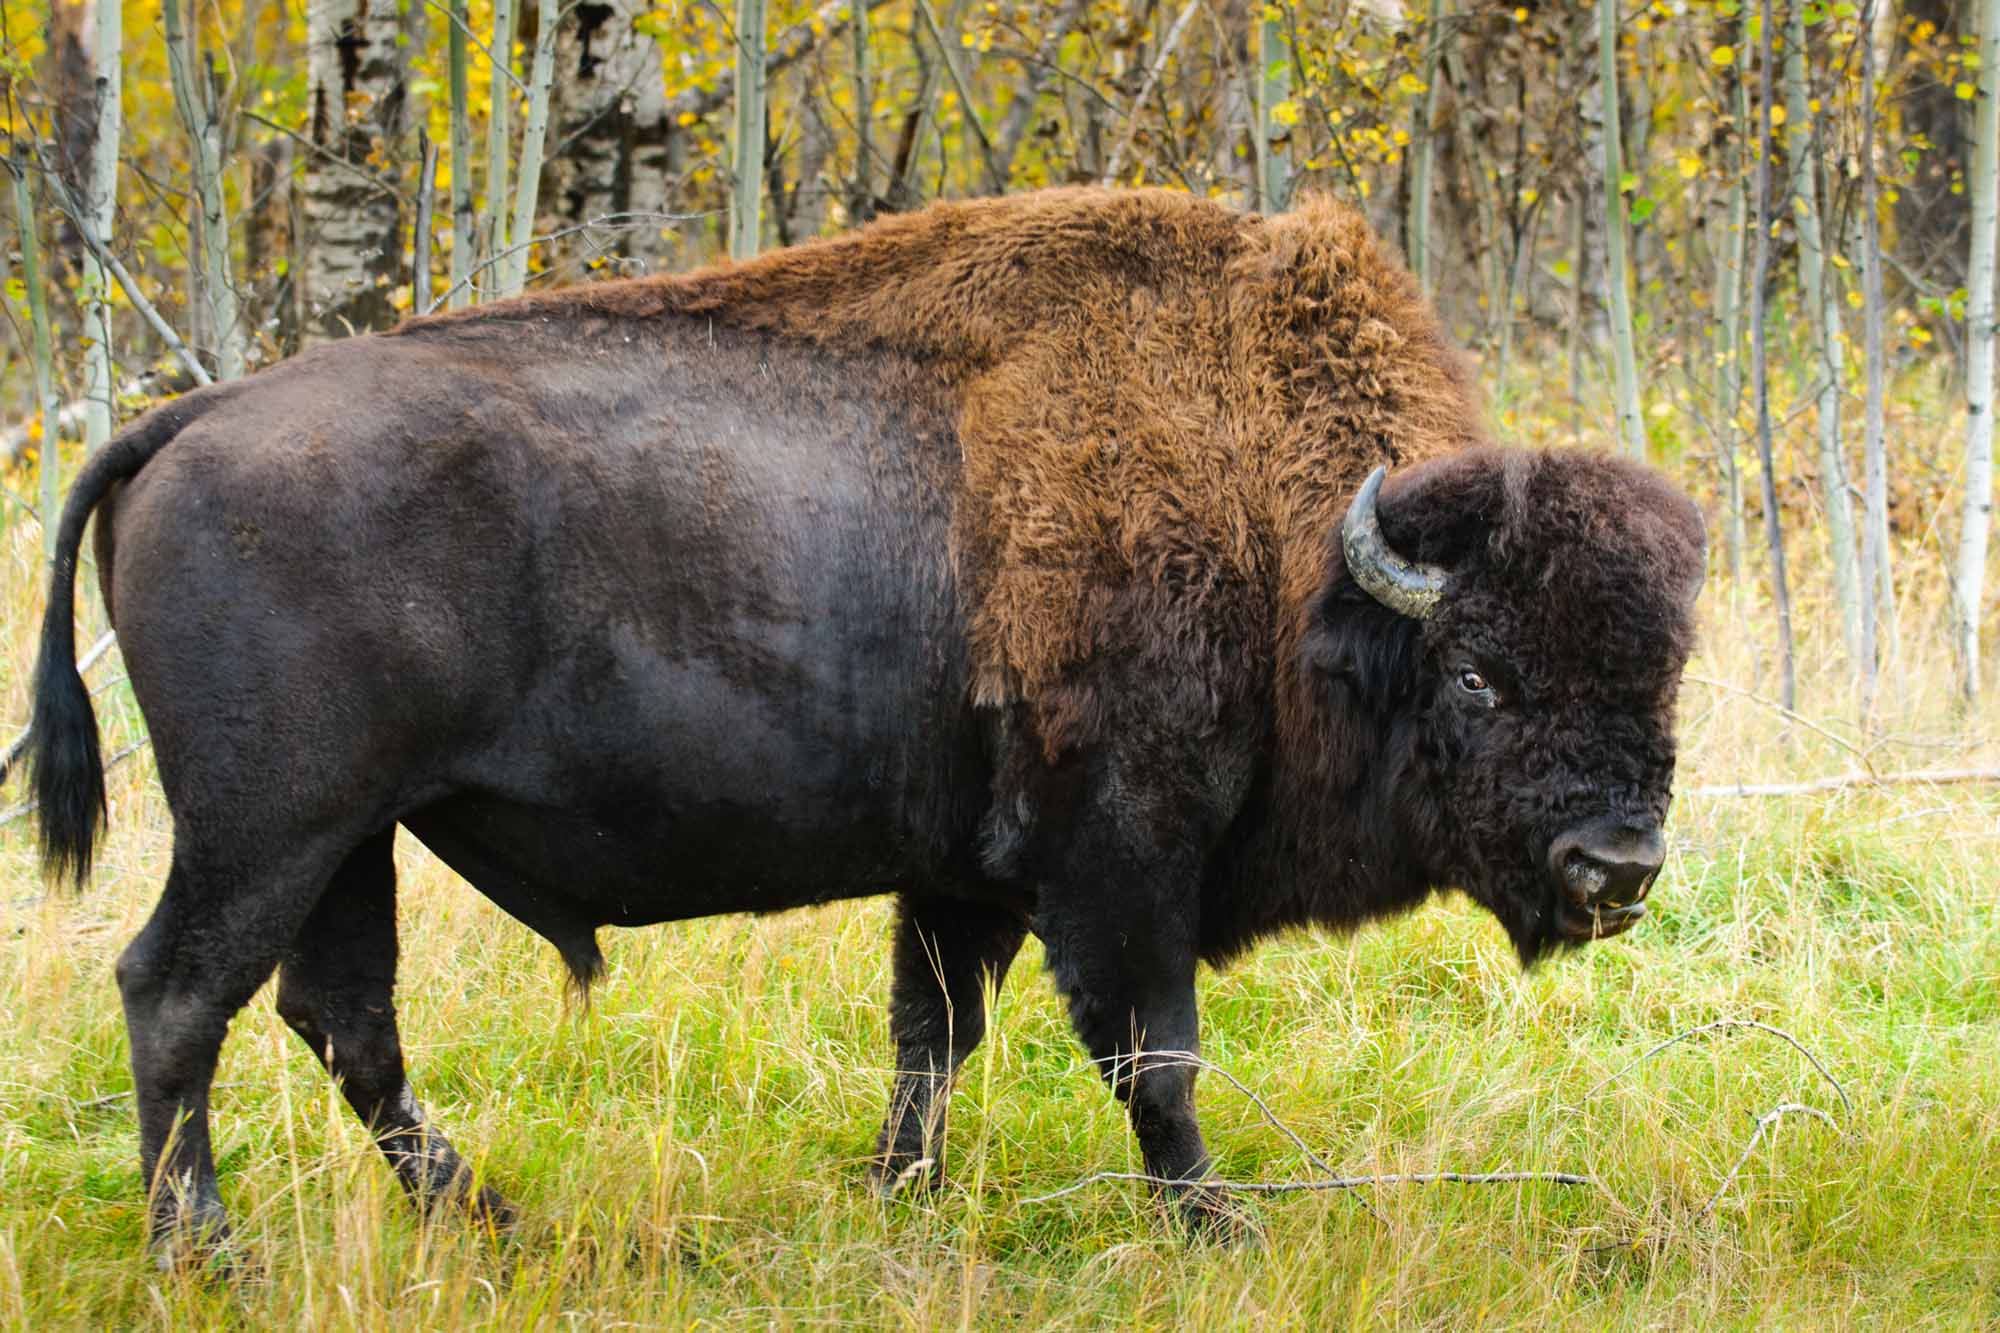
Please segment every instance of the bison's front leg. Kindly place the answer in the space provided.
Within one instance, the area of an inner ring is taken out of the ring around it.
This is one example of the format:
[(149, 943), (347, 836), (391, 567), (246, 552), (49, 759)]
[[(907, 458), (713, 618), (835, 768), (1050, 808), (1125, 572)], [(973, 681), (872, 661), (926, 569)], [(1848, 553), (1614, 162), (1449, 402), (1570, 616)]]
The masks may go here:
[(1143, 834), (1128, 811), (1096, 811), (1079, 821), (1063, 881), (1045, 886), (1035, 928), (1045, 943), (1054, 980), (1068, 1002), (1073, 1025), (1102, 1077), (1127, 1106), (1148, 1175), (1166, 1183), (1153, 1186), (1196, 1232), (1235, 1234), (1240, 1218), (1219, 1192), (1202, 1183), (1211, 1165), (1196, 1119), (1194, 1092), (1199, 1029), (1194, 986), (1197, 957), (1200, 858), (1196, 849)]
[(997, 989), (1025, 935), (1026, 925), (1020, 914), (986, 904), (931, 896), (907, 895), (902, 899), (894, 952), (891, 1024), (897, 1050), (895, 1086), (871, 1171), (877, 1189), (886, 1195), (910, 1186), (932, 1187), (942, 1179), (944, 1126), (951, 1076), (982, 1038), (986, 1022), (985, 995), (988, 984)]

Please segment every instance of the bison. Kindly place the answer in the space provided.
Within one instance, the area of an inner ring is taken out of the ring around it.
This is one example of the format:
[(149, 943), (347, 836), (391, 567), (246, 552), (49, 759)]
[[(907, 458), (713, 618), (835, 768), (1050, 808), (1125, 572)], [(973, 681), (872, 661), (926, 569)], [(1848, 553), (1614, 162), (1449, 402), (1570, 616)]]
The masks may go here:
[(412, 1195), (504, 1219), (407, 1084), (395, 1017), (397, 825), (558, 949), (581, 984), (600, 968), (597, 928), (897, 894), (891, 1010), (897, 1072), (873, 1170), (882, 1186), (936, 1179), (950, 1077), (983, 1035), (983, 994), (1034, 932), (1083, 1045), (1129, 1113), (1148, 1172), (1193, 1222), (1220, 1216), (1194, 1105), (1195, 973), (1291, 926), (1353, 927), (1455, 887), (1492, 910), (1524, 961), (1630, 927), (1659, 868), (1674, 759), (1673, 716), (1706, 549), (1695, 505), (1647, 468), (1586, 451), (1514, 452), (1487, 444), (1469, 374), (1408, 276), (1352, 212), (1324, 200), (1267, 218), (1168, 193), (1071, 190), (941, 205), (747, 263), (537, 294), (330, 345), (157, 408), (128, 427), (82, 471), (64, 512), (35, 679), (31, 749), (46, 861), (83, 881), (104, 814), (95, 717), (74, 665), (73, 584), (80, 539), (94, 511), (100, 587), (149, 728), (175, 833), (170, 874), (152, 917), (118, 959), (155, 1239), (215, 1243), (226, 1233), (208, 1134), (207, 1096), (228, 1022), (276, 969), (278, 1012), (321, 1059)]

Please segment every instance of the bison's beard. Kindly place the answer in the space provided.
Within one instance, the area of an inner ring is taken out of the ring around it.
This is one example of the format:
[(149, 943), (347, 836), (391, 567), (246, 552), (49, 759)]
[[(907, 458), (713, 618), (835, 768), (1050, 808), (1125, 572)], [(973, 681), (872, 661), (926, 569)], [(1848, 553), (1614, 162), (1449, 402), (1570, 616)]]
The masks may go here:
[(1584, 942), (1566, 937), (1559, 928), (1559, 906), (1555, 892), (1539, 878), (1517, 875), (1504, 878), (1495, 876), (1476, 888), (1468, 884), (1467, 893), (1484, 906), (1500, 921), (1514, 947), (1525, 972), (1549, 957), (1573, 948)]
[(1532, 881), (1507, 886), (1490, 898), (1474, 894), (1502, 922), (1526, 971), (1546, 958), (1623, 932), (1645, 916), (1643, 905), (1630, 910), (1629, 915), (1606, 911), (1603, 917), (1565, 902), (1558, 891)]

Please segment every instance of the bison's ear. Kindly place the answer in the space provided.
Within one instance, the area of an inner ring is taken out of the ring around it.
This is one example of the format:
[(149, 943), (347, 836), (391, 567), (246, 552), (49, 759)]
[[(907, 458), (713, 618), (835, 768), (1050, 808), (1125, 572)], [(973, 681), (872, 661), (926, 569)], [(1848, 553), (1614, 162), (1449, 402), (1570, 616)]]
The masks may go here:
[(1422, 654), (1422, 623), (1388, 609), (1344, 577), (1325, 590), (1315, 603), (1302, 648), (1307, 674), (1319, 687), (1365, 715), (1387, 717), (1407, 701), (1417, 686)]

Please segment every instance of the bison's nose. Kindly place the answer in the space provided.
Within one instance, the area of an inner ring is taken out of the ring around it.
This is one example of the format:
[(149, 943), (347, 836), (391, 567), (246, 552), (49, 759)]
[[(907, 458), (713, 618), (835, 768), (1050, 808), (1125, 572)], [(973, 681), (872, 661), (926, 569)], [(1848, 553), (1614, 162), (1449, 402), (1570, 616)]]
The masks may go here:
[(1550, 852), (1551, 870), (1577, 907), (1623, 907), (1643, 899), (1664, 861), (1664, 842), (1658, 826), (1615, 819), (1602, 819), (1575, 828), (1555, 839)]

